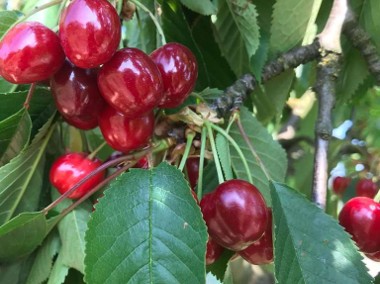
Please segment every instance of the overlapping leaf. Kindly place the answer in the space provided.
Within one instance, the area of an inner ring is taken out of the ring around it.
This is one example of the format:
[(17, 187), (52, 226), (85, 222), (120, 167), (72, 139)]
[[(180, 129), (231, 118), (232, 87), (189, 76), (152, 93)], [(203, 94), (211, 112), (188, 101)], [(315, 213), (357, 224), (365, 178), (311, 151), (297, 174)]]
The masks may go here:
[(7, 31), (18, 19), (18, 13), (15, 11), (0, 11), (0, 40)]
[[(272, 207), (274, 219), (274, 228), (275, 276), (278, 283), (286, 284), (301, 283), (350, 283), (354, 284), (359, 283), (372, 283), (372, 278), (368, 273), (365, 265), (362, 261), (362, 257), (353, 243), (349, 235), (338, 225), (337, 221), (317, 207), (293, 189), (281, 183), (272, 183), (271, 187)], [(328, 227), (328, 231), (322, 229)]]
[(225, 137), (220, 134), (218, 134), (215, 140), (218, 154), (223, 171), (225, 179), (228, 180), (233, 178), (233, 176), (231, 166), (231, 161), (229, 147), (228, 141)]
[(205, 253), (207, 237), (206, 228), (199, 208), (191, 194), (189, 186), (182, 173), (173, 167), (164, 163), (150, 170), (134, 169), (114, 180), (98, 203), (88, 225), (89, 229), (86, 234), (85, 280), (89, 283), (147, 283), (151, 282), (160, 283), (205, 283)]
[(181, 0), (181, 3), (190, 9), (200, 14), (204, 15), (208, 15), (215, 14), (217, 10), (213, 3), (209, 0)]

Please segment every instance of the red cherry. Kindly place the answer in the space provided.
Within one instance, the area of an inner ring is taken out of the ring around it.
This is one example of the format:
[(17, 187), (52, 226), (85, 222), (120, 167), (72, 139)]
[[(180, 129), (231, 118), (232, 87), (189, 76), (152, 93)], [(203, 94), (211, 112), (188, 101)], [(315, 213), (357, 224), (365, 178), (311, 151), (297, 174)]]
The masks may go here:
[(98, 124), (98, 115), (106, 104), (97, 87), (97, 71), (94, 69), (85, 69), (77, 68), (67, 61), (66, 61), (64, 65), (51, 79), (50, 84), (55, 103), (58, 110), (68, 123), (78, 128), (85, 130), (95, 128)]
[[(54, 162), (50, 170), (50, 181), (53, 186), (62, 194), (66, 192), (85, 177), (100, 166), (102, 163), (98, 160), (92, 160), (88, 158), (86, 154), (82, 153), (69, 153), (61, 156)], [(81, 185), (72, 193), (67, 197), (74, 199), (79, 198), (83, 196), (104, 179), (105, 175), (104, 171), (95, 175), (89, 179)]]
[(366, 256), (372, 260), (378, 262), (380, 262), (380, 251), (373, 253), (367, 253)]
[(207, 248), (206, 253), (206, 265), (209, 265), (215, 262), (221, 255), (224, 249), (224, 248), (214, 241), (213, 240), (213, 239), (209, 237), (206, 248)]
[(98, 76), (98, 85), (103, 96), (111, 106), (121, 112), (128, 117), (134, 117), (139, 116), (151, 111), (156, 107), (163, 96), (163, 88), (162, 79), (158, 69), (150, 57), (140, 50), (133, 48), (125, 48), (117, 52), (110, 61), (103, 65)]
[(272, 228), (272, 213), (270, 209), (268, 209), (268, 221), (266, 229), (262, 237), (251, 245), (245, 249), (237, 253), (241, 256), (247, 261), (253, 264), (257, 265), (268, 264), (273, 262), (273, 251)]
[(61, 67), (64, 62), (65, 57), (57, 35), (51, 30), (45, 26), (37, 22), (23, 22), (14, 26), (4, 37), (0, 43), (0, 75), (9, 82), (17, 84), (27, 84), (48, 79), (52, 75)]
[(198, 70), (196, 58), (188, 48), (178, 43), (168, 43), (152, 52), (151, 57), (158, 67), (161, 73), (163, 80), (165, 94), (164, 99), (160, 102), (159, 107), (164, 108), (174, 108), (180, 105), (189, 96), (195, 85), (198, 74)]
[(342, 195), (345, 191), (349, 185), (351, 181), (351, 179), (347, 177), (344, 177), (338, 176), (334, 178), (333, 183), (332, 190), (333, 188), (334, 193), (338, 195)]
[(199, 157), (191, 157), (187, 159), (186, 164), (186, 168), (189, 182), (192, 189), (194, 190), (196, 186), (198, 180), (199, 172)]
[(235, 180), (229, 180), (219, 185), (214, 192), (205, 195), (200, 204), (204, 219), (207, 225), (209, 234), (216, 242), (225, 247), (235, 251), (243, 250), (261, 237), (266, 229), (268, 218), (266, 204), (261, 194), (257, 188), (251, 184), (243, 180), (233, 179)]
[(59, 28), (59, 36), (65, 53), (69, 60), (79, 67), (86, 68), (93, 68), (105, 63), (109, 60), (117, 50), (121, 37), (121, 24), (116, 10), (107, 0), (73, 0), (63, 12), (60, 19)]
[(370, 198), (374, 198), (378, 190), (377, 186), (372, 180), (368, 179), (360, 179), (356, 185), (356, 195)]
[(154, 128), (154, 114), (151, 112), (143, 116), (132, 118), (128, 118), (121, 113), (109, 106), (107, 106), (99, 116), (99, 126), (104, 138), (109, 145), (117, 151), (126, 152), (145, 146), (149, 141), (153, 134)]
[(380, 204), (369, 198), (365, 197), (355, 197), (347, 202), (342, 209), (339, 215), (339, 223), (344, 227), (347, 232), (351, 234), (353, 239), (364, 253), (372, 253), (380, 251)]

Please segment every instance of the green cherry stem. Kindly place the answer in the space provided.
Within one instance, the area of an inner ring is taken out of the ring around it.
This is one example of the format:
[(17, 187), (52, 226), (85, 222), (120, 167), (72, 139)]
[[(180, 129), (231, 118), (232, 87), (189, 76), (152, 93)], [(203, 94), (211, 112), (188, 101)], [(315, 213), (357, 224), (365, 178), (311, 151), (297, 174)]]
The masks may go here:
[(102, 148), (108, 144), (105, 141), (102, 143), (94, 150), (88, 155), (88, 158), (92, 160), (97, 155), (99, 151), (101, 151)]
[(130, 1), (143, 10), (148, 13), (150, 17), (154, 23), (156, 27), (158, 32), (160, 35), (162, 39), (162, 44), (165, 45), (166, 43), (166, 39), (164, 33), (160, 24), (158, 20), (147, 7), (137, 0), (130, 0)]
[(218, 180), (220, 184), (224, 182), (224, 178), (220, 162), (217, 151), (215, 140), (213, 134), (212, 128), (213, 124), (206, 121), (204, 123), (207, 129), (212, 151), (217, 172), (218, 176)]
[(205, 127), (202, 128), (201, 137), (201, 146), (200, 151), (199, 170), (198, 177), (197, 190), (197, 194), (198, 200), (201, 200), (202, 199), (203, 191), (203, 175), (204, 165), (205, 155), (207, 136), (207, 128)]
[(379, 190), (374, 198), (374, 201), (378, 203), (380, 202), (380, 190)]
[(239, 146), (236, 142), (225, 130), (218, 126), (214, 124), (210, 124), (211, 127), (226, 138), (236, 150), (240, 158), (243, 163), (248, 179), (249, 182), (253, 184), (253, 181), (251, 173), (249, 169), (248, 163), (244, 155)]
[(242, 136), (250, 150), (252, 154), (258, 163), (261, 169), (265, 175), (268, 180), (272, 180), (272, 179), (266, 167), (257, 153), (254, 148), (241, 122), (240, 117), (236, 120), (236, 123)]
[(178, 167), (180, 171), (183, 171), (184, 168), (186, 163), (187, 158), (188, 158), (195, 134), (193, 131), (189, 131), (187, 135), (186, 136), (187, 140), (185, 149), (180, 163), (179, 167)]

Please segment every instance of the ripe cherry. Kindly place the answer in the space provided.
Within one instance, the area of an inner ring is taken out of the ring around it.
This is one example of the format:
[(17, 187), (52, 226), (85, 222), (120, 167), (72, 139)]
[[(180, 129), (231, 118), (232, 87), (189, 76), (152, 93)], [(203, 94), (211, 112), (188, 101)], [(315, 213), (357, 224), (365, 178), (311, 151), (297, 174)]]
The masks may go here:
[(268, 264), (273, 262), (273, 251), (272, 228), (272, 213), (270, 209), (268, 209), (268, 223), (265, 231), (262, 237), (258, 240), (245, 249), (237, 253), (241, 256), (247, 261), (253, 264), (257, 265)]
[(195, 189), (198, 179), (199, 173), (199, 157), (189, 157), (186, 162), (186, 166), (187, 174), (189, 182), (190, 185), (193, 190)]
[(148, 169), (149, 167), (149, 161), (147, 156), (144, 156), (138, 160), (135, 166), (137, 168)]
[(224, 250), (224, 248), (214, 241), (213, 240), (213, 239), (209, 237), (206, 247), (206, 265), (209, 265), (213, 263), (217, 260), (218, 260)]
[(349, 185), (351, 181), (351, 179), (347, 177), (344, 177), (338, 176), (333, 179), (333, 183), (332, 188), (335, 194), (340, 195), (344, 194), (345, 191)]
[(59, 36), (65, 53), (69, 60), (77, 66), (83, 68), (91, 68), (96, 67), (108, 61), (117, 50), (121, 37), (121, 24), (116, 9), (106, 0), (73, 0), (63, 12), (60, 19), (59, 28)]
[(156, 107), (163, 96), (163, 88), (162, 79), (158, 69), (150, 57), (140, 50), (133, 48), (125, 48), (117, 52), (110, 61), (103, 65), (98, 76), (98, 84), (102, 95), (111, 106), (121, 112), (127, 117), (133, 118), (142, 115), (151, 111)]
[(370, 179), (360, 179), (356, 185), (356, 195), (370, 198), (374, 198), (378, 190), (377, 185)]
[(380, 262), (380, 251), (379, 251), (375, 253), (367, 253), (366, 256), (372, 260), (378, 262)]
[(46, 80), (60, 68), (64, 62), (65, 56), (61, 47), (58, 36), (51, 30), (45, 26), (37, 22), (23, 22), (14, 26), (4, 37), (0, 43), (0, 75), (9, 82), (17, 84), (26, 84)]
[(95, 128), (98, 124), (98, 115), (106, 104), (98, 89), (97, 82), (97, 71), (94, 69), (83, 69), (73, 66), (70, 62), (66, 61), (62, 68), (51, 78), (50, 84), (55, 103), (58, 110), (68, 123), (78, 128), (85, 130)]
[(351, 234), (353, 239), (364, 253), (372, 253), (380, 251), (380, 204), (369, 198), (365, 197), (355, 197), (347, 202), (342, 209), (339, 215), (339, 223), (344, 227), (347, 232)]
[[(79, 182), (85, 177), (100, 166), (102, 163), (98, 159), (93, 160), (89, 159), (87, 155), (83, 153), (69, 153), (61, 156), (56, 159), (52, 166), (50, 170), (50, 182), (62, 195)], [(73, 199), (77, 199), (83, 196), (104, 179), (105, 175), (104, 170), (89, 179), (81, 185), (72, 193), (68, 197)]]
[(104, 138), (109, 145), (114, 149), (125, 153), (144, 146), (148, 143), (153, 134), (154, 128), (154, 114), (151, 112), (143, 116), (132, 118), (128, 118), (121, 113), (109, 106), (107, 106), (99, 116), (99, 126)]
[(158, 106), (162, 108), (174, 108), (180, 105), (189, 96), (195, 85), (198, 74), (198, 70), (196, 58), (188, 48), (178, 43), (168, 43), (152, 52), (151, 57), (158, 67), (161, 73), (163, 80), (165, 96)]
[(268, 216), (266, 204), (261, 194), (257, 188), (244, 180), (235, 179), (229, 180), (219, 185), (214, 192), (205, 195), (201, 201), (200, 204), (204, 219), (207, 225), (209, 234), (216, 242), (225, 247), (235, 251), (239, 251), (244, 249), (260, 238), (263, 234), (266, 228), (268, 220)]

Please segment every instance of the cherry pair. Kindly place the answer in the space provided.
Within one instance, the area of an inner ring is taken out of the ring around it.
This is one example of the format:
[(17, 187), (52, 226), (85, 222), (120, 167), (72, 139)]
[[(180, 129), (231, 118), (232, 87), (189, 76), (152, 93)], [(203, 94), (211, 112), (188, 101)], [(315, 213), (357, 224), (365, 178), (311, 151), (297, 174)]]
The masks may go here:
[[(361, 196), (365, 197), (374, 198), (378, 190), (378, 188), (376, 184), (370, 179), (360, 179), (357, 183), (355, 187), (356, 192), (356, 196)], [(332, 188), (335, 194), (342, 196), (351, 182), (351, 178), (347, 177), (338, 176), (334, 178)]]

